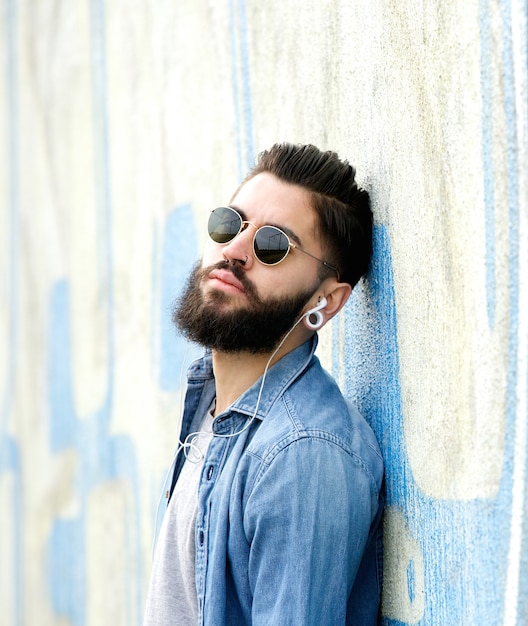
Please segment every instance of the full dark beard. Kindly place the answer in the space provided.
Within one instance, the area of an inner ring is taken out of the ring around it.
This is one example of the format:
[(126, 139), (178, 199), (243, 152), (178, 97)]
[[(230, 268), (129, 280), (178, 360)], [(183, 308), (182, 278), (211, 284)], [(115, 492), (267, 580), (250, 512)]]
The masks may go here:
[[(278, 344), (281, 339), (293, 326), (300, 316), (304, 307), (316, 289), (317, 285), (293, 296), (262, 300), (247, 277), (244, 269), (238, 265), (233, 266), (223, 262), (211, 267), (202, 269), (199, 261), (190, 273), (183, 293), (177, 301), (173, 314), (173, 321), (187, 339), (208, 348), (223, 352), (248, 352), (254, 354), (269, 354)], [(221, 291), (211, 291), (205, 299), (201, 289), (202, 279), (208, 276), (212, 270), (219, 268), (226, 269), (232, 272), (244, 287), (249, 306), (232, 311), (222, 311), (219, 305), (230, 300), (228, 295)]]

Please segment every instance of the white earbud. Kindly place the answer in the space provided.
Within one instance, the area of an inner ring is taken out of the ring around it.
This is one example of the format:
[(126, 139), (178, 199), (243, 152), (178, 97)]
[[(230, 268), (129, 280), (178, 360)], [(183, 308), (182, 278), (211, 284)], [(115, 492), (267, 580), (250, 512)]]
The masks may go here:
[(305, 324), (309, 329), (313, 330), (317, 330), (323, 325), (324, 321), (324, 317), (320, 310), (325, 308), (327, 304), (327, 299), (323, 296), (318, 302), (318, 304), (313, 308), (309, 310), (304, 314), (305, 320)]

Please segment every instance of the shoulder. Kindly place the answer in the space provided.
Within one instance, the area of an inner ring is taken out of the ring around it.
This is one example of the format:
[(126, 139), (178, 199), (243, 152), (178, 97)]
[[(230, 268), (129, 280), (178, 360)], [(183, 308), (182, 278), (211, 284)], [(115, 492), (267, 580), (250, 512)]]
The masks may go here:
[(336, 382), (321, 366), (318, 359), (314, 357), (308, 369), (280, 394), (262, 421), (246, 452), (262, 463), (262, 470), (276, 461), (287, 463), (289, 458), (293, 463), (297, 456), (292, 450), (300, 450), (302, 455), (314, 461), (323, 455), (358, 468), (367, 475), (375, 488), (379, 489), (383, 472), (383, 461), (374, 433), (364, 418), (342, 394)]

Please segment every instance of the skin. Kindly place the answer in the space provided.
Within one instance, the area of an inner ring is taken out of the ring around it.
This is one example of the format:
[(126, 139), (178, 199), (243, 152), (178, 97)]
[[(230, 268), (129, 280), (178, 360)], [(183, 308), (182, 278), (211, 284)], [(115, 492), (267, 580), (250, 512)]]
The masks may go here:
[[(322, 312), (325, 324), (340, 311), (351, 293), (351, 285), (337, 281), (337, 276), (331, 275), (322, 282), (318, 281), (319, 262), (296, 250), (291, 250), (286, 259), (276, 266), (266, 266), (256, 259), (253, 252), (253, 237), (256, 229), (251, 224), (233, 240), (225, 245), (217, 244), (209, 239), (205, 247), (202, 262), (203, 268), (224, 260), (247, 261), (243, 267), (248, 279), (254, 284), (261, 299), (296, 293), (313, 285), (315, 290), (305, 310), (315, 307), (320, 296), (326, 297), (328, 304)], [(230, 205), (257, 228), (264, 225), (274, 225), (284, 230), (293, 242), (322, 260), (326, 257), (317, 234), (317, 215), (311, 206), (309, 192), (299, 186), (283, 182), (270, 173), (261, 173), (247, 181), (235, 194)], [(257, 355), (241, 352), (233, 354), (213, 351), (213, 362), (217, 396), (216, 413), (220, 414), (261, 376), (271, 355)], [(214, 290), (219, 290), (228, 296), (220, 306), (235, 312), (247, 306), (247, 297), (243, 288), (229, 271), (216, 270), (202, 281), (201, 288), (205, 297)], [(310, 338), (314, 332), (300, 322), (274, 358), (275, 362)]]

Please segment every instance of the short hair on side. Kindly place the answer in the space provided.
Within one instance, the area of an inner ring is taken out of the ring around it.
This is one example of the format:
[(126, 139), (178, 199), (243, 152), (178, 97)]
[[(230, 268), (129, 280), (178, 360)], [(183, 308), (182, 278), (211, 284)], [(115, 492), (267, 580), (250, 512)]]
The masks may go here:
[[(372, 214), (368, 192), (359, 188), (355, 180), (355, 168), (332, 151), (322, 151), (312, 144), (277, 143), (267, 150), (262, 151), (258, 156), (254, 165), (241, 185), (260, 173), (270, 173), (285, 182), (301, 186), (311, 193), (312, 205), (317, 214), (323, 246), (327, 255), (326, 261), (338, 269), (340, 280), (354, 287), (368, 269), (372, 252)], [(326, 276), (330, 268), (322, 266), (322, 276)]]

